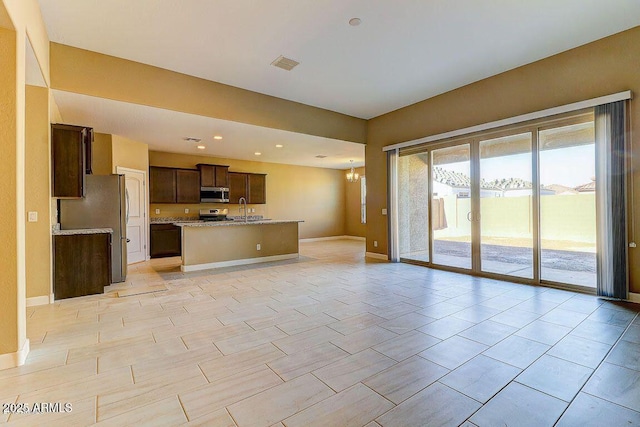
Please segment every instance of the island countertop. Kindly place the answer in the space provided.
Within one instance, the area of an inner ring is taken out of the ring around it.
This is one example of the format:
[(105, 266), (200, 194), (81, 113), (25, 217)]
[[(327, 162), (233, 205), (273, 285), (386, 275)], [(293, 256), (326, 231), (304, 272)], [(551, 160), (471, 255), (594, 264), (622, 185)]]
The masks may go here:
[(258, 225), (278, 224), (289, 223), (297, 223), (304, 222), (304, 220), (275, 220), (264, 219), (260, 220), (249, 220), (246, 222), (242, 220), (226, 221), (215, 221), (181, 222), (174, 222), (173, 224), (180, 227), (204, 227), (227, 226), (235, 226)]

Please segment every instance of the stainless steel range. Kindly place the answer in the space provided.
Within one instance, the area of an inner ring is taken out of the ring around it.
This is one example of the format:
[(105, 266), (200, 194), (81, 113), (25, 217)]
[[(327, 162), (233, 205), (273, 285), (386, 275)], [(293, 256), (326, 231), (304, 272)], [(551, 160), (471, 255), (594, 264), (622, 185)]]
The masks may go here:
[(215, 209), (203, 209), (199, 210), (199, 216), (200, 220), (207, 221), (226, 221), (224, 220), (232, 221), (232, 219), (227, 219), (228, 209), (224, 208), (224, 209), (217, 208)]

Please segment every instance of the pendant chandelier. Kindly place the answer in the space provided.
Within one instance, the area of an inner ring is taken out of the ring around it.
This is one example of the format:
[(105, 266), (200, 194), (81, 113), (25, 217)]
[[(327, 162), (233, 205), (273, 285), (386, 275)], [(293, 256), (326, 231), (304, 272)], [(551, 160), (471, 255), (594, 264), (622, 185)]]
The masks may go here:
[(350, 160), (350, 161), (352, 165), (350, 169), (350, 172), (346, 174), (347, 181), (353, 183), (353, 182), (357, 182), (359, 178), (359, 174), (356, 172), (355, 171), (353, 165), (353, 160)]

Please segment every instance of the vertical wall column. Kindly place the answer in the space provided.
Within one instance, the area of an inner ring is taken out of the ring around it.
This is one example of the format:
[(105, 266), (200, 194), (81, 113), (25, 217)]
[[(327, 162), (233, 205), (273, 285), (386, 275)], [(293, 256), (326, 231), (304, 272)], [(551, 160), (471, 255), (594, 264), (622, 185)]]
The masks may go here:
[(29, 351), (29, 345), (26, 336), (25, 264), (24, 173), (25, 152), (24, 123), (24, 78), (19, 78), (19, 73), (24, 71), (25, 36), (13, 30), (0, 28), (0, 112), (0, 168), (3, 172), (3, 177), (0, 181), (0, 241), (3, 245), (0, 260), (0, 269), (2, 276), (0, 283), (0, 370), (23, 364)]

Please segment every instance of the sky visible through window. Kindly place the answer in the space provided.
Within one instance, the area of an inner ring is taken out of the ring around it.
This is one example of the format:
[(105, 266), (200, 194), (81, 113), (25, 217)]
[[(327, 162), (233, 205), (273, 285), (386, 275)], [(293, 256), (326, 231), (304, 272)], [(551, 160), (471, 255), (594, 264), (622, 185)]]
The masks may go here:
[[(595, 149), (593, 144), (589, 144), (550, 150), (544, 150), (540, 152), (540, 166), (541, 174), (540, 178), (541, 184), (546, 186), (556, 184), (573, 187), (589, 183), (595, 175)], [(519, 178), (531, 182), (531, 157), (530, 153), (481, 159), (482, 178), (489, 181), (496, 179), (511, 178)], [(438, 165), (442, 168), (468, 175), (468, 161)]]

